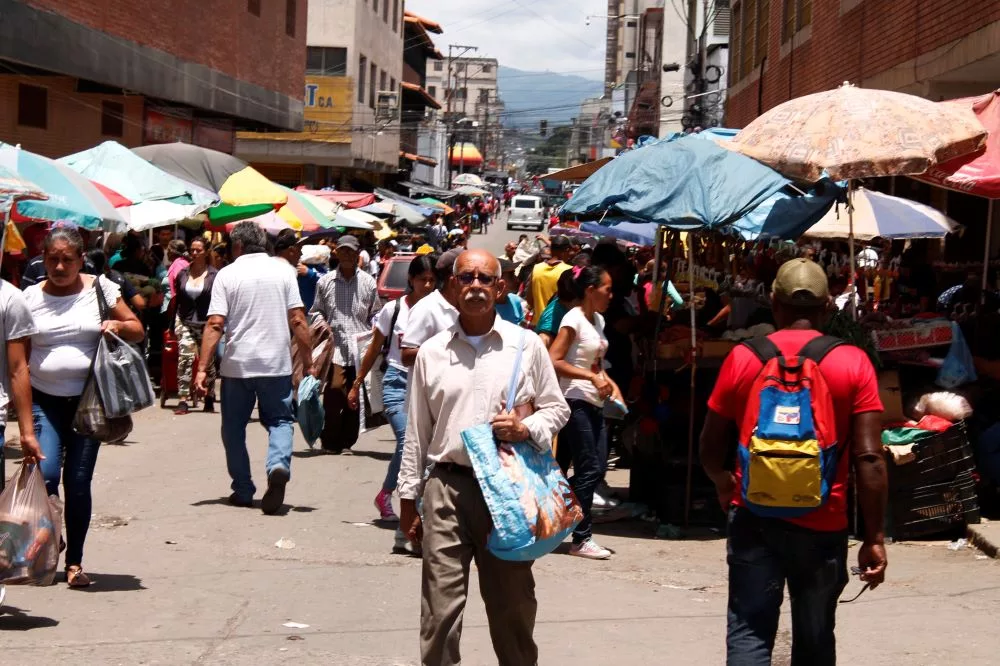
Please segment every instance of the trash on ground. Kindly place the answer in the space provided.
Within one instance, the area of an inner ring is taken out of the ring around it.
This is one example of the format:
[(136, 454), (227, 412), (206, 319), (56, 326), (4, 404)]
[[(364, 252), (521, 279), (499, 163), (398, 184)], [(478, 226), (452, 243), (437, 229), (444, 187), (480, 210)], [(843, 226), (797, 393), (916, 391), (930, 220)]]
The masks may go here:
[(294, 549), (296, 546), (293, 540), (282, 537), (274, 544), (277, 548), (282, 549)]
[(307, 628), (311, 625), (292, 621), (284, 622), (283, 626), (287, 628), (302, 629)]
[(968, 540), (965, 538), (960, 538), (948, 544), (948, 549), (952, 551), (957, 551), (968, 546)]
[(177, 545), (178, 542), (173, 540), (167, 540), (166, 539), (165, 544), (170, 545)]
[(305, 640), (302, 636), (296, 635), (290, 635), (286, 637), (286, 640), (293, 641), (300, 641)]

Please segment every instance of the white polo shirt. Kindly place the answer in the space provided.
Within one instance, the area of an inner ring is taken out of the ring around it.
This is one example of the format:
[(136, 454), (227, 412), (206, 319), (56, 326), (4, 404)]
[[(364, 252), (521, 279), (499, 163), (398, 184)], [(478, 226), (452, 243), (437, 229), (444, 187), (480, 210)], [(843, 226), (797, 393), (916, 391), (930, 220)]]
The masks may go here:
[(225, 348), (220, 370), (221, 377), (248, 378), (292, 375), (288, 310), (303, 307), (294, 272), (283, 262), (276, 261), (265, 253), (254, 253), (240, 256), (231, 264), (220, 270), (214, 282), (208, 315), (225, 316)]

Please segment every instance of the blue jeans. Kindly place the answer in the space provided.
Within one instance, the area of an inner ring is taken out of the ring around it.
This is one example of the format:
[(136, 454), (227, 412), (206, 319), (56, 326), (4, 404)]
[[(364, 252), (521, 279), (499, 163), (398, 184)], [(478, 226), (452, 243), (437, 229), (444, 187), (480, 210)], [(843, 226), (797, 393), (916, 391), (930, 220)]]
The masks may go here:
[(96, 440), (77, 434), (73, 429), (72, 424), (80, 396), (70, 397), (53, 396), (34, 389), (32, 409), (35, 433), (45, 460), (41, 461), (40, 466), (48, 495), (58, 495), (61, 476), (64, 492), (64, 510), (66, 533), (65, 566), (82, 564), (83, 548), (92, 515), (91, 485), (100, 443)]
[(397, 481), (401, 465), (407, 419), (406, 410), (407, 372), (390, 365), (385, 372), (382, 384), (384, 413), (396, 438), (396, 446), (388, 467), (382, 488), (386, 492), (393, 492), (397, 486)]
[(222, 440), (225, 448), (228, 471), (232, 481), (231, 488), (240, 500), (250, 501), (257, 490), (252, 482), (250, 463), (246, 445), (246, 429), (256, 401), (259, 411), (260, 421), (268, 431), (269, 441), (265, 469), (268, 474), (278, 467), (290, 472), (290, 467), (295, 420), (292, 407), (292, 376), (235, 378), (223, 377), (221, 387)]
[(559, 448), (568, 447), (571, 454), (574, 474), (569, 481), (583, 512), (583, 519), (573, 532), (573, 543), (578, 545), (592, 536), (592, 518), (591, 511), (594, 493), (605, 474), (607, 459), (607, 429), (602, 409), (584, 400), (571, 399), (567, 401), (571, 411), (569, 420), (559, 434)]
[(835, 614), (839, 597), (847, 583), (847, 532), (816, 532), (775, 518), (761, 518), (744, 508), (734, 508), (729, 512), (727, 554), (729, 578), (727, 649), (729, 666), (765, 666), (770, 664), (786, 581), (791, 603), (792, 629), (791, 666), (832, 666), (836, 663), (835, 640)]

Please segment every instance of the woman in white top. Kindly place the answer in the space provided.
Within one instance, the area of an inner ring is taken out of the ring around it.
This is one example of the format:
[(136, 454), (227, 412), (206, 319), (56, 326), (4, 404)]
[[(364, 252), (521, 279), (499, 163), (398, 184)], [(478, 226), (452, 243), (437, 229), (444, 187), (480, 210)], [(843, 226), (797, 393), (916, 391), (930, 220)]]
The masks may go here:
[(612, 279), (602, 267), (574, 267), (574, 285), (581, 305), (570, 310), (562, 319), (558, 333), (550, 348), (550, 355), (571, 411), (570, 419), (559, 435), (558, 454), (564, 471), (572, 459), (574, 474), (570, 481), (585, 516), (574, 532), (570, 554), (591, 559), (609, 559), (612, 553), (601, 547), (593, 540), (591, 511), (594, 492), (605, 474), (607, 458), (607, 431), (603, 411), (604, 403), (610, 398), (621, 400), (620, 390), (606, 374), (604, 360), (608, 346), (602, 313), (607, 309), (611, 299)]
[(392, 508), (391, 497), (396, 488), (401, 461), (406, 424), (405, 406), (407, 383), (407, 367), (402, 363), (400, 343), (405, 330), (410, 309), (419, 301), (435, 289), (436, 281), (434, 270), (437, 255), (418, 255), (410, 263), (408, 269), (408, 294), (385, 305), (376, 317), (373, 329), (373, 339), (361, 364), (360, 371), (348, 395), (348, 403), (354, 409), (358, 409), (358, 395), (365, 378), (372, 368), (378, 355), (383, 352), (386, 364), (382, 387), (384, 412), (396, 437), (396, 448), (389, 465), (383, 485), (374, 501), (382, 520), (393, 521), (398, 520)]
[[(102, 333), (110, 331), (128, 342), (139, 342), (145, 337), (142, 325), (121, 298), (120, 288), (111, 279), (82, 275), (84, 242), (75, 227), (56, 227), (45, 239), (43, 255), (48, 279), (26, 289), (24, 295), (38, 331), (31, 338), (30, 371), (35, 433), (44, 456), (40, 465), (49, 495), (57, 494), (61, 475), (65, 492), (66, 562), (67, 583), (72, 587), (85, 587), (91, 583), (81, 567), (83, 548), (92, 512), (91, 484), (99, 443), (75, 433), (72, 424)], [(110, 310), (108, 320), (102, 321), (97, 291), (99, 287)]]

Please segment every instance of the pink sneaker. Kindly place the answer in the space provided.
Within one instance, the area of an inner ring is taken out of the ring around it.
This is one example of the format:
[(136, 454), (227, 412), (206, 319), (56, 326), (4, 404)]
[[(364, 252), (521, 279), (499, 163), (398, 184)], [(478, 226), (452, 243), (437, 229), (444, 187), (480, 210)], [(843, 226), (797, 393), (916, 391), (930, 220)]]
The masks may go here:
[(375, 498), (374, 503), (380, 514), (380, 520), (387, 522), (398, 522), (399, 518), (394, 512), (391, 499), (392, 493), (382, 489)]

